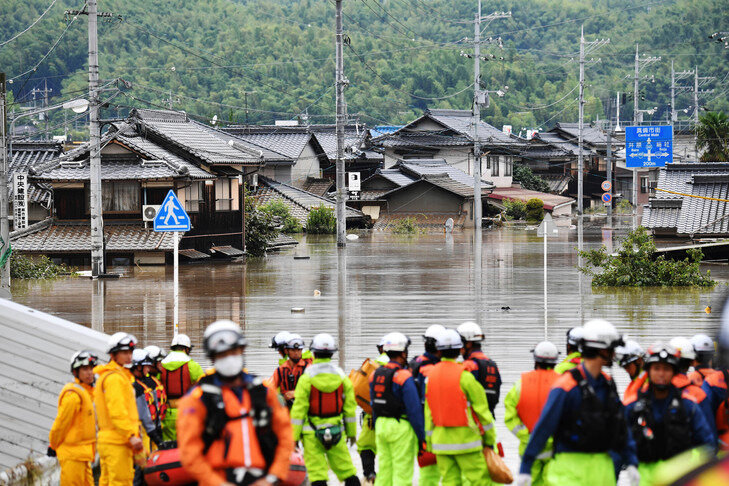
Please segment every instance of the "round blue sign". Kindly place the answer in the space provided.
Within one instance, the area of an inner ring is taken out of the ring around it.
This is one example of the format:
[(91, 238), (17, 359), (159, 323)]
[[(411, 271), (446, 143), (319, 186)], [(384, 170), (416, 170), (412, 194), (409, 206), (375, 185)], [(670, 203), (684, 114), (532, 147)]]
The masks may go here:
[(610, 202), (612, 198), (611, 194), (606, 192), (602, 195), (602, 199), (604, 203), (608, 203)]

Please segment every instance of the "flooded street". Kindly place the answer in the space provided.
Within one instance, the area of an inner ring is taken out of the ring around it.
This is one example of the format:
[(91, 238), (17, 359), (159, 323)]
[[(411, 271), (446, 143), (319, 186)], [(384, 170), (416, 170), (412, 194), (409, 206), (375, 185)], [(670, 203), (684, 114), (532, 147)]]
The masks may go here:
[[(347, 372), (359, 365), (365, 357), (376, 355), (375, 344), (387, 331), (402, 331), (414, 340), (411, 355), (422, 352), (422, 331), (435, 322), (452, 328), (466, 320), (479, 321), (486, 333), (485, 352), (498, 363), (504, 382), (501, 401), (521, 372), (532, 369), (531, 349), (546, 336), (563, 351), (565, 331), (591, 317), (604, 317), (645, 346), (654, 341), (704, 331), (713, 333), (714, 317), (703, 310), (710, 304), (717, 311), (729, 277), (729, 267), (716, 265), (706, 266), (721, 284), (710, 290), (684, 289), (594, 290), (577, 269), (577, 231), (561, 227), (559, 236), (548, 241), (548, 309), (545, 323), (542, 239), (532, 230), (504, 228), (484, 231), (481, 243), (471, 234), (401, 236), (374, 232), (348, 243), (345, 252), (338, 252), (333, 237), (302, 237), (299, 247), (246, 263), (225, 263), (181, 266), (180, 271), (180, 331), (189, 334), (195, 346), (193, 356), (202, 358), (201, 340), (203, 328), (215, 319), (229, 318), (240, 322), (249, 340), (247, 367), (258, 374), (271, 374), (278, 357), (267, 347), (272, 336), (283, 329), (302, 334), (307, 342), (318, 332), (328, 332), (339, 337), (341, 363)], [(13, 282), (13, 296), (17, 302), (108, 333), (124, 330), (135, 334), (143, 344), (167, 345), (172, 337), (172, 267), (143, 267), (125, 270), (124, 278), (96, 282), (83, 278), (43, 282)], [(509, 466), (517, 467), (517, 442), (503, 425), (503, 405), (497, 409), (498, 435), (506, 448)], [(611, 237), (598, 224), (585, 226), (584, 247), (593, 249)], [(626, 384), (626, 374), (614, 368), (620, 390)], [(338, 280), (346, 280), (346, 293), (338, 294)], [(294, 307), (303, 307), (304, 313), (292, 313)]]

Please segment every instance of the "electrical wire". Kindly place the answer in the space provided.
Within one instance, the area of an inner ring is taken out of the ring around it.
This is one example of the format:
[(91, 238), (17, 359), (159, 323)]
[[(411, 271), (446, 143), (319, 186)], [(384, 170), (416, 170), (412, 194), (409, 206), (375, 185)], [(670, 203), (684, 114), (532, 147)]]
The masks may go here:
[(56, 4), (57, 0), (53, 0), (52, 2), (40, 16), (25, 29), (9, 39), (3, 42), (0, 42), (0, 47), (2, 47), (18, 38), (27, 32), (35, 26), (48, 12), (52, 7)]

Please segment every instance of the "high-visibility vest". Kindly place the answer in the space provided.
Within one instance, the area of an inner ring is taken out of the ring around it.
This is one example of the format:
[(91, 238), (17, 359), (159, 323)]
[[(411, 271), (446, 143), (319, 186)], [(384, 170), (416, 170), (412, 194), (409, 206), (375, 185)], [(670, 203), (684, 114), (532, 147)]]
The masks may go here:
[(177, 399), (183, 396), (193, 385), (191, 379), (188, 361), (174, 371), (170, 371), (164, 368), (161, 370), (161, 380), (167, 394), (170, 399)]
[(553, 384), (561, 376), (551, 369), (537, 369), (521, 374), (521, 388), (519, 401), (517, 405), (517, 411), (520, 418), (531, 434), (539, 418)]
[(429, 374), (427, 383), (426, 398), (435, 427), (460, 427), (469, 425), (467, 414), (469, 407), (467, 398), (460, 385), (461, 375), (465, 370), (462, 364), (450, 361), (442, 361), (433, 367)]

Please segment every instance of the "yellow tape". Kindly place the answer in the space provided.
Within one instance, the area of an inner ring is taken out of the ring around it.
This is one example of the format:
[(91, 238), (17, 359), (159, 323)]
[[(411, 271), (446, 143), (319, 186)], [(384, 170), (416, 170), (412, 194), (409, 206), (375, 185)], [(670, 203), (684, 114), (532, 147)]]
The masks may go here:
[(729, 199), (725, 199), (708, 197), (688, 194), (672, 191), (663, 189), (655, 188), (656, 191), (666, 192), (667, 193), (682, 196), (701, 199), (708, 200), (723, 202), (729, 202)]

